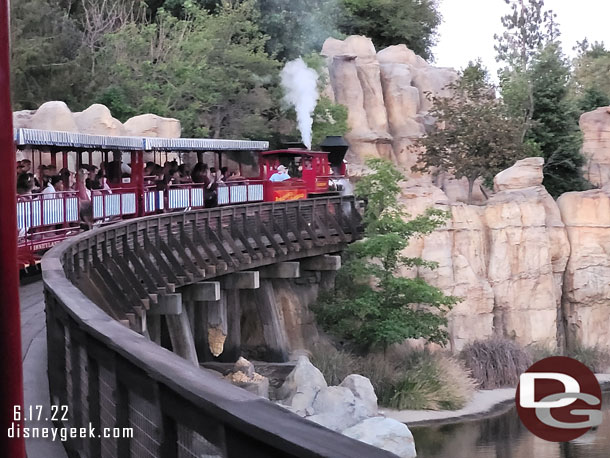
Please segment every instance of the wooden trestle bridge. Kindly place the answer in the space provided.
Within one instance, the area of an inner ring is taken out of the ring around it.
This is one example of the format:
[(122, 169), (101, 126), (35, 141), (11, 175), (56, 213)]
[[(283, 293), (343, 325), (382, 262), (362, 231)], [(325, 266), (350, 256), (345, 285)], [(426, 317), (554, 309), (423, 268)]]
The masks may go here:
[[(267, 278), (294, 278), (302, 270), (337, 270), (340, 259), (335, 255), (360, 236), (361, 219), (353, 197), (334, 197), (296, 201), (254, 204), (160, 215), (131, 220), (78, 235), (52, 249), (43, 259), (43, 276), (46, 299), (50, 389), (53, 404), (68, 405), (70, 414), (63, 426), (132, 427), (133, 439), (72, 439), (66, 445), (72, 456), (89, 457), (325, 457), (390, 457), (389, 453), (348, 438), (307, 421), (263, 399), (231, 385), (198, 366), (209, 357), (215, 335), (220, 338), (223, 354), (230, 359), (240, 355), (240, 325), (244, 295), (238, 291), (250, 288), (254, 300), (259, 297), (259, 315), (265, 322), (265, 342), (275, 360), (286, 360), (287, 347), (274, 305)], [(171, 351), (162, 347), (162, 328), (168, 332)]]

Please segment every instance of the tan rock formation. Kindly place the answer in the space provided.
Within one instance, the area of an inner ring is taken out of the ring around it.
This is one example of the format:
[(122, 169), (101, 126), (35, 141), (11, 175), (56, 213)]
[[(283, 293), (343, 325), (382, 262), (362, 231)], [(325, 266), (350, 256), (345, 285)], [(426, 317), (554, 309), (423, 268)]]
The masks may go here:
[[(541, 185), (528, 186), (542, 181), (542, 170), (537, 159), (518, 163), (515, 168), (531, 179), (523, 181), (499, 181), (510, 184), (509, 189), (501, 191), (491, 198), (486, 206), (467, 205), (462, 203), (450, 203), (445, 194), (426, 178), (408, 181), (401, 197), (414, 217), (428, 207), (449, 209), (451, 216), (446, 226), (423, 238), (412, 241), (405, 254), (437, 262), (439, 268), (432, 270), (420, 268), (417, 272), (404, 272), (405, 276), (417, 274), (446, 292), (464, 299), (449, 313), (449, 329), (452, 349), (458, 350), (471, 341), (497, 335), (513, 338), (523, 345), (536, 344), (554, 347), (557, 341), (557, 315), (560, 307), (563, 275), (570, 251), (566, 231), (556, 203)], [(517, 188), (517, 182), (527, 187), (521, 189)]]
[(179, 138), (181, 134), (181, 126), (179, 120), (172, 118), (166, 118), (151, 114), (138, 115), (127, 120), (124, 125), (127, 135), (134, 136), (154, 137), (175, 138)]
[(113, 136), (122, 136), (126, 135), (125, 129), (120, 121), (112, 117), (110, 110), (105, 105), (99, 104), (93, 104), (85, 110), (81, 112), (77, 112), (73, 113), (74, 120), (80, 133)]
[(498, 173), (494, 179), (494, 191), (501, 191), (519, 189), (541, 185), (543, 180), (543, 173), (542, 169), (544, 164), (544, 159), (541, 157), (525, 158), (518, 161), (511, 167)]
[(35, 112), (35, 110), (23, 110), (19, 111), (13, 112), (13, 129), (26, 128), (30, 128), (31, 119)]
[(78, 128), (70, 110), (64, 102), (58, 101), (52, 101), (42, 104), (30, 118), (29, 127), (33, 129), (49, 130), (53, 130), (71, 132), (78, 132)]
[(583, 114), (580, 119), (580, 126), (584, 137), (582, 151), (587, 160), (585, 167), (585, 177), (594, 185), (602, 187), (610, 183), (610, 107), (603, 107), (590, 112)]
[(324, 44), (321, 54), (327, 57), (331, 83), (336, 101), (348, 107), (348, 123), (351, 130), (346, 136), (351, 146), (347, 157), (351, 163), (362, 163), (365, 157), (384, 157), (404, 166), (408, 170), (416, 163), (417, 153), (413, 148), (414, 140), (425, 134), (426, 112), (428, 105), (424, 91), (430, 91), (435, 94), (443, 93), (445, 85), (455, 79), (456, 73), (449, 69), (438, 69), (427, 64), (421, 57), (417, 56), (404, 45), (392, 46), (377, 53), (371, 40), (362, 36), (350, 36), (343, 41), (330, 38)]
[(602, 190), (594, 190), (583, 192), (573, 192), (564, 194), (557, 200), (567, 231), (572, 250), (565, 274), (563, 309), (566, 322), (566, 335), (569, 345), (601, 346), (610, 349), (610, 255), (610, 187)]

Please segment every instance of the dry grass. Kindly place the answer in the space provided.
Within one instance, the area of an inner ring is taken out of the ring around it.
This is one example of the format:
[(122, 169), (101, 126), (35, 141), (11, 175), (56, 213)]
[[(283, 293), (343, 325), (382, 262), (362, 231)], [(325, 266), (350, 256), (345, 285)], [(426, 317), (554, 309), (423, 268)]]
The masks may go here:
[(481, 389), (490, 389), (508, 386), (514, 386), (518, 384), (520, 374), (526, 371), (532, 363), (532, 357), (515, 342), (505, 339), (494, 338), (483, 341), (477, 341), (466, 346), (461, 353), (461, 358), (478, 384)]
[(339, 385), (345, 377), (351, 374), (358, 373), (359, 365), (357, 357), (348, 352), (336, 349), (331, 343), (325, 342), (319, 342), (311, 348), (311, 363), (322, 372), (328, 384), (332, 386)]
[(382, 399), (384, 405), (397, 409), (456, 410), (464, 407), (474, 393), (477, 384), (470, 376), (460, 361), (452, 357), (444, 355), (435, 355), (425, 352), (420, 352), (411, 357), (412, 364), (402, 375), (394, 386), (394, 393), (388, 398)]
[(567, 356), (571, 357), (579, 361), (585, 365), (595, 373), (606, 373), (610, 371), (610, 353), (606, 350), (598, 346), (588, 347), (578, 345), (576, 348), (569, 350)]
[(319, 343), (313, 347), (311, 361), (324, 375), (329, 385), (338, 385), (348, 375), (355, 373), (363, 375), (371, 381), (381, 406), (402, 409), (456, 410), (462, 408), (472, 397), (476, 384), (460, 360), (446, 355), (434, 354), (424, 351), (411, 351), (395, 347), (385, 353), (374, 353), (364, 356), (357, 356), (349, 352), (336, 349), (331, 343)]

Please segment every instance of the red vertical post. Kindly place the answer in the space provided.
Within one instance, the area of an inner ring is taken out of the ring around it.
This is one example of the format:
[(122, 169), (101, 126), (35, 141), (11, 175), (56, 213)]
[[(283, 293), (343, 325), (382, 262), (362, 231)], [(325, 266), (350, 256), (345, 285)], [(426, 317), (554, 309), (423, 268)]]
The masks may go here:
[[(23, 384), (21, 338), (21, 329), (17, 256), (16, 182), (16, 173), (6, 173), (0, 183), (0, 216), (0, 289), (2, 300), (0, 306), (0, 350), (2, 354), (0, 361), (0, 429), (3, 438), (0, 452), (0, 456), (15, 458), (25, 458), (25, 443), (23, 438), (8, 438), (7, 431), (13, 425), (15, 406), (23, 406)], [(0, 152), (4, 164), (11, 164), (12, 168), (16, 162), (16, 152), (13, 136), (12, 111), (10, 99), (9, 0), (0, 0)], [(21, 421), (14, 428), (21, 431)]]

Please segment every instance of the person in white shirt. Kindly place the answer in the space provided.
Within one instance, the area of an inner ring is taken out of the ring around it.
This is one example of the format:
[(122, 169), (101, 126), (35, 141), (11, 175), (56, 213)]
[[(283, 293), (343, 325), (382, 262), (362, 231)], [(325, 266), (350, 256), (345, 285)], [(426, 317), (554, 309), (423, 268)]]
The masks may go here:
[(275, 173), (270, 177), (270, 181), (273, 182), (280, 182), (285, 181), (291, 178), (287, 171), (286, 167), (282, 165), (280, 165), (277, 169), (276, 173)]
[(48, 181), (47, 186), (43, 189), (42, 194), (42, 199), (52, 199), (58, 197), (54, 194), (63, 190), (63, 183), (61, 177), (56, 175), (51, 177)]

